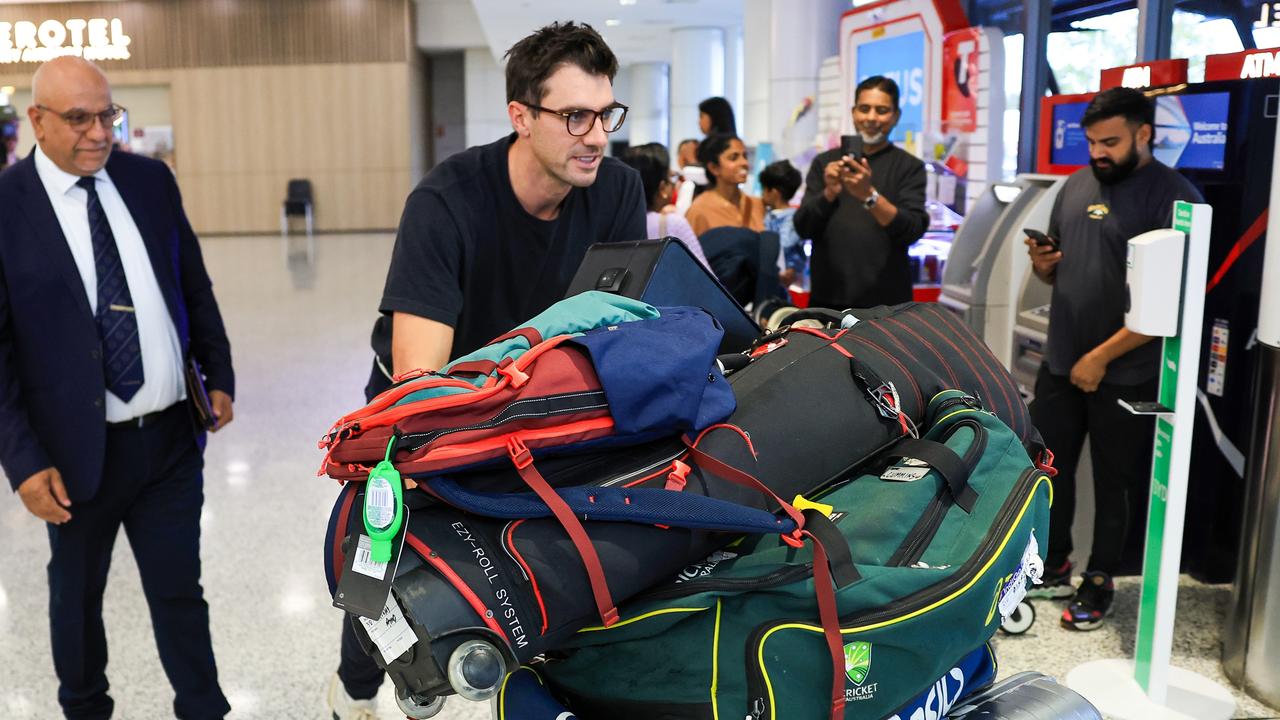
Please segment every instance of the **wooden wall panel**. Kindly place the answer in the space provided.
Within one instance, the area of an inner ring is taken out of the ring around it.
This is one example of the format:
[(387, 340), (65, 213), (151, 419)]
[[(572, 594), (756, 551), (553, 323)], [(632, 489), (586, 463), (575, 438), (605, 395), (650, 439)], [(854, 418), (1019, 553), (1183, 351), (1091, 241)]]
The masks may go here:
[(129, 60), (105, 60), (100, 64), (109, 71), (146, 69), (334, 63), (407, 62), (412, 46), (409, 0), (122, 0), (118, 2), (0, 3), (1, 22), (60, 20), (75, 18), (120, 18), (131, 40)]
[(274, 232), (278, 228), (280, 204), (289, 178), (306, 177), (314, 183), (316, 228), (326, 231), (395, 228), (403, 201), (412, 186), (407, 98), (409, 77), (407, 64), (380, 63), (342, 66), (326, 65), (174, 70), (171, 80), (177, 171), (193, 226), (205, 233), (241, 233)]
[[(167, 85), (175, 145), (174, 161), (187, 212), (198, 233), (278, 233), (280, 204), (289, 178), (308, 177), (314, 185), (316, 229), (323, 231), (393, 229), (422, 162), (412, 153), (422, 147), (422, 128), (411, 123), (410, 103), (421, 96), (421, 63), (410, 62), (410, 9), (407, 0), (123, 0), (119, 2), (0, 4), (0, 21), (59, 19), (78, 17), (120, 17), (132, 41), (133, 59), (100, 63), (113, 85)], [(35, 64), (0, 65), (0, 84), (28, 88)], [(23, 143), (32, 137), (26, 126)]]

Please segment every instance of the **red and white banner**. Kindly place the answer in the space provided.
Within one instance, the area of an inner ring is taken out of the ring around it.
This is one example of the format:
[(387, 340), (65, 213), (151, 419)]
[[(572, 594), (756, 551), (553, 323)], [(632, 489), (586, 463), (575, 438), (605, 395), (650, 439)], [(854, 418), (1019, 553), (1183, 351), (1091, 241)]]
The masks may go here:
[(978, 126), (979, 57), (982, 34), (981, 29), (971, 27), (949, 33), (944, 37), (942, 57), (943, 61), (942, 114), (941, 118), (943, 133), (975, 132)]

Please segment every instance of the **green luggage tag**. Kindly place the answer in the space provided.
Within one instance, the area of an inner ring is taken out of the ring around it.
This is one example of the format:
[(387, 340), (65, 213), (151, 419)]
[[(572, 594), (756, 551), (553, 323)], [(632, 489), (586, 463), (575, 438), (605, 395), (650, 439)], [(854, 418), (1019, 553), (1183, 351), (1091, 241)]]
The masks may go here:
[(393, 542), (400, 530), (403, 519), (403, 507), (402, 502), (403, 490), (401, 477), (391, 461), (393, 449), (396, 439), (394, 434), (388, 444), (385, 459), (377, 464), (369, 475), (365, 490), (363, 516), (365, 529), (371, 541), (371, 558), (373, 562), (386, 563), (391, 560)]

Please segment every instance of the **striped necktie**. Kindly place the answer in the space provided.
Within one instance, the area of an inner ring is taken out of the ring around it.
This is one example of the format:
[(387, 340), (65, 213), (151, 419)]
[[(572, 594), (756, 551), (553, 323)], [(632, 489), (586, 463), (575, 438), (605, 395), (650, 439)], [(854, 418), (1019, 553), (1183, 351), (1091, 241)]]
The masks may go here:
[(107, 389), (127, 404), (145, 382), (136, 315), (129, 287), (115, 239), (96, 190), (94, 176), (80, 178), (76, 184), (87, 191), (87, 212), (94, 256), (98, 288), (96, 318), (103, 346), (104, 370)]

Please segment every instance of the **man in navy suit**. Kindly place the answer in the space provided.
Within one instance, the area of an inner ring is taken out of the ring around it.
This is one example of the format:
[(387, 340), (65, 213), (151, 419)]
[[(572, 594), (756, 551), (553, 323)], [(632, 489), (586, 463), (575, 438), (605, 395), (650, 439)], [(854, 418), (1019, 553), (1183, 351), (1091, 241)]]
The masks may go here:
[(187, 406), (183, 369), (188, 357), (202, 364), (218, 429), (231, 421), (234, 382), (229, 343), (194, 232), (187, 221), (172, 173), (160, 162), (112, 150), (111, 126), (124, 110), (113, 103), (108, 80), (94, 64), (74, 57), (61, 57), (44, 64), (34, 75), (29, 116), (39, 145), (33, 153), (0, 175), (0, 381), (0, 464), (29, 512), (46, 522), (51, 551), (48, 572), (52, 652), (59, 683), (58, 699), (67, 718), (110, 718), (113, 708), (105, 672), (107, 657), (102, 602), (114, 541), (123, 525), (139, 569), (162, 664), (176, 694), (172, 709), (177, 718), (222, 718), (230, 709), (218, 683), (200, 577), (199, 547), (204, 434)]

